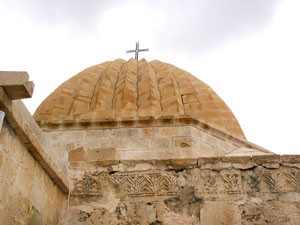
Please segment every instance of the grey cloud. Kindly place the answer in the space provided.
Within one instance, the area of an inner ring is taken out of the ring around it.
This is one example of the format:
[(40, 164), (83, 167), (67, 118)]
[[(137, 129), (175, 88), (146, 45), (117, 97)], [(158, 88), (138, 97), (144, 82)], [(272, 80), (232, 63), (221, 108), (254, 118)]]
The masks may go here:
[[(156, 10), (165, 16), (165, 24), (160, 25), (153, 30), (155, 48), (170, 52), (194, 54), (202, 54), (209, 50), (213, 49), (257, 32), (263, 29), (270, 24), (274, 12), (279, 2), (284, 0), (176, 0), (93, 0), (6, 0), (5, 3), (12, 9), (42, 26), (62, 26), (69, 32), (75, 32), (80, 35), (93, 34), (97, 29), (102, 16), (105, 11), (114, 8), (121, 7), (129, 3), (137, 4), (144, 3), (152, 10)], [(140, 21), (144, 18), (136, 18)], [(134, 26), (134, 24), (130, 24), (127, 26)]]
[(93, 29), (101, 17), (104, 11), (114, 6), (120, 1), (118, 0), (111, 1), (109, 0), (7, 0), (3, 3), (12, 10), (26, 18), (40, 25), (52, 26), (65, 25), (67, 29), (71, 30), (75, 28), (79, 28), (81, 30), (93, 30)]
[(281, 0), (208, 0), (162, 1), (152, 1), (151, 5), (164, 14), (166, 18), (166, 22), (164, 26), (158, 27), (155, 31), (156, 42), (159, 49), (164, 49), (172, 52), (176, 52), (192, 54), (201, 54), (206, 51), (228, 43), (260, 31), (267, 27), (271, 23), (274, 12), (278, 4)]

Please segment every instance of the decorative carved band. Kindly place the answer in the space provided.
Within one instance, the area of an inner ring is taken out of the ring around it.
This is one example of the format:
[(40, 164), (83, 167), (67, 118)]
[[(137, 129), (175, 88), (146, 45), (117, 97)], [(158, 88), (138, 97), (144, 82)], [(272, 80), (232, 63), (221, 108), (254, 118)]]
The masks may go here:
[(134, 174), (118, 175), (114, 175), (109, 177), (110, 182), (124, 189), (126, 193), (130, 196), (153, 196), (176, 195), (179, 188), (175, 177), (170, 175), (165, 175), (158, 173), (153, 173), (151, 174)]
[(81, 197), (98, 196), (102, 197), (101, 190), (101, 186), (100, 184), (97, 180), (90, 176), (86, 176), (81, 180), (77, 181), (74, 186), (74, 188), (71, 194), (76, 196), (76, 195)]

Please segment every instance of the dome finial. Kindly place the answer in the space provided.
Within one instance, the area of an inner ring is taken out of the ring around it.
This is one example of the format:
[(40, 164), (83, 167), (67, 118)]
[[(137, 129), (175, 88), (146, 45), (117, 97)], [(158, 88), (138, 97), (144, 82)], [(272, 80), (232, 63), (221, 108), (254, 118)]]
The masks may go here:
[(134, 50), (127, 50), (126, 53), (130, 53), (135, 52), (135, 60), (138, 61), (138, 56), (139, 52), (144, 51), (149, 51), (149, 49), (148, 48), (144, 49), (139, 49), (139, 42), (136, 42), (136, 49)]

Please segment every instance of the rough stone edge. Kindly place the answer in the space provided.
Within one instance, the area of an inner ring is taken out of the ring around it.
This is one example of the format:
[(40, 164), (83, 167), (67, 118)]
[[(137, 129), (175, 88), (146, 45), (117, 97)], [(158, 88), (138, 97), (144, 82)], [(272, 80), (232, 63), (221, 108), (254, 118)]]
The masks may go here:
[[(71, 168), (77, 167), (82, 168), (89, 165), (94, 168), (94, 166), (107, 167), (111, 168), (121, 164), (125, 165), (127, 167), (134, 167), (139, 164), (148, 164), (154, 167), (165, 167), (169, 170), (179, 170), (192, 168), (211, 169), (219, 170), (224, 169), (231, 168), (243, 170), (250, 169), (257, 166), (262, 166), (268, 168), (265, 165), (269, 163), (277, 163), (281, 166), (290, 167), (297, 167), (300, 162), (300, 155), (262, 155), (260, 156), (242, 156), (220, 157), (206, 157), (196, 158), (174, 159), (162, 159), (140, 160), (112, 160), (84, 162), (80, 161), (76, 161), (70, 162)], [(296, 164), (295, 166), (292, 164)]]
[(222, 129), (218, 128), (203, 121), (193, 116), (187, 115), (175, 115), (170, 116), (155, 116), (139, 117), (117, 118), (105, 118), (89, 120), (84, 119), (68, 120), (44, 121), (37, 121), (38, 125), (40, 126), (43, 131), (48, 131), (59, 130), (63, 131), (70, 130), (93, 129), (105, 129), (109, 128), (113, 129), (122, 128), (141, 128), (146, 126), (148, 127), (171, 126), (181, 126), (188, 125), (194, 127), (203, 131), (215, 137), (225, 141), (225, 140), (231, 143), (237, 147), (246, 147), (252, 149), (257, 150), (261, 152), (274, 155), (274, 153), (270, 151), (239, 137), (233, 135)]
[(45, 170), (46, 172), (54, 182), (64, 193), (68, 193), (69, 189), (67, 179), (67, 169), (64, 163), (60, 160), (58, 156), (50, 155), (46, 150), (46, 145), (47, 141), (42, 132), (40, 128), (35, 121), (21, 100), (12, 101), (3, 89), (0, 86), (0, 109), (5, 112), (5, 117), (11, 126), (15, 131), (29, 151)]

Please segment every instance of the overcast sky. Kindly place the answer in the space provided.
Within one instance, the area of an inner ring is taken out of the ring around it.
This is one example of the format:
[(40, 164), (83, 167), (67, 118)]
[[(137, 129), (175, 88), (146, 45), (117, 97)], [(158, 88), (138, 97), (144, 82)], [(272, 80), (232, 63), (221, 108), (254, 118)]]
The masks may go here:
[(24, 101), (32, 114), (40, 103), (63, 82), (89, 66), (119, 58), (128, 59), (134, 56), (124, 53), (128, 49), (134, 49), (136, 40), (140, 42), (140, 47), (151, 50), (140, 55), (149, 61), (156, 59), (170, 63), (193, 74), (212, 87), (231, 109), (237, 118), (248, 140), (279, 154), (300, 154), (300, 148), (298, 144), (300, 121), (300, 81), (300, 0), (294, 0), (148, 0), (38, 0), (0, 0), (0, 70), (27, 71), (36, 85), (33, 98)]

